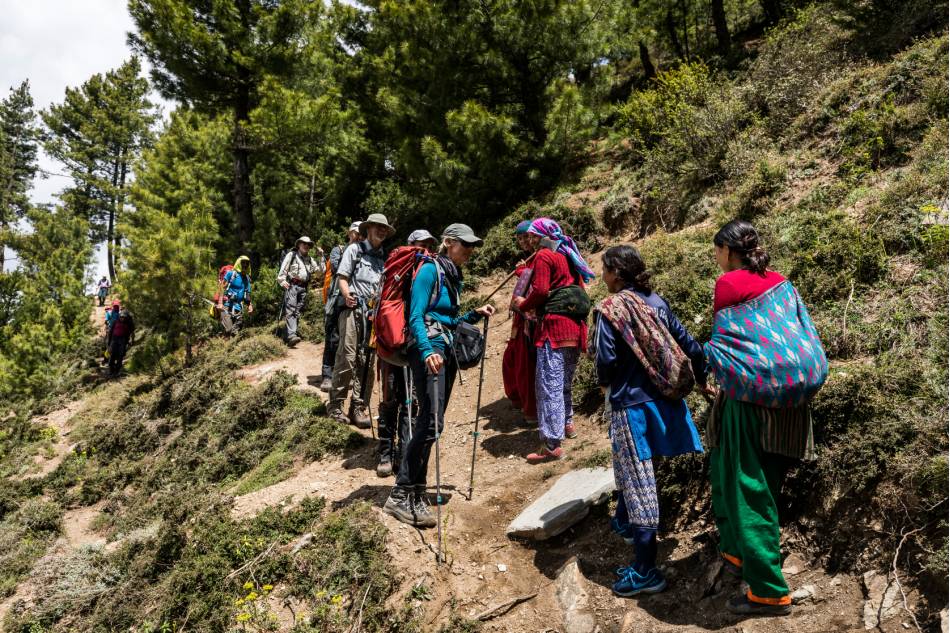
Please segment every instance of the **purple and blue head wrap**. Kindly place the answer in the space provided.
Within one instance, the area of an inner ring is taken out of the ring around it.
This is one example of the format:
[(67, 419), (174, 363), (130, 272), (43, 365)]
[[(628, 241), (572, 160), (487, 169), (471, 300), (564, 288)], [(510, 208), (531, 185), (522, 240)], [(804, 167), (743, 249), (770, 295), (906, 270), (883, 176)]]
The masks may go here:
[(542, 217), (532, 221), (527, 232), (547, 238), (557, 244), (555, 250), (566, 256), (572, 263), (585, 282), (588, 282), (595, 278), (595, 274), (582, 257), (574, 241), (570, 236), (564, 235), (558, 223), (550, 218)]

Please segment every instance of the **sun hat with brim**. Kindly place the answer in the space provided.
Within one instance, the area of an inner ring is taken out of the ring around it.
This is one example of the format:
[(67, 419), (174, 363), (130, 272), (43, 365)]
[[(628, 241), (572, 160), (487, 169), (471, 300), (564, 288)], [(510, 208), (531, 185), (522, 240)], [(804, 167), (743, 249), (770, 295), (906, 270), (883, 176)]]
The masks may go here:
[(296, 244), (298, 245), (301, 243), (305, 243), (310, 245), (314, 244), (313, 240), (307, 236), (301, 236), (301, 237), (297, 239)]
[(437, 240), (433, 235), (426, 230), (420, 229), (412, 232), (407, 239), (407, 243), (410, 244), (417, 242), (430, 242), (435, 243)]
[(352, 223), (351, 224), (348, 229), (348, 232), (360, 232), (361, 221), (357, 221)]
[(370, 225), (374, 224), (385, 227), (389, 231), (390, 235), (395, 232), (395, 228), (389, 224), (387, 218), (382, 214), (375, 213), (369, 215), (366, 220), (360, 223), (359, 229), (360, 233), (365, 233)]
[(475, 235), (474, 231), (467, 225), (459, 223), (454, 223), (445, 228), (442, 234), (442, 238), (449, 238), (458, 240), (469, 246), (479, 247), (483, 245), (483, 240)]

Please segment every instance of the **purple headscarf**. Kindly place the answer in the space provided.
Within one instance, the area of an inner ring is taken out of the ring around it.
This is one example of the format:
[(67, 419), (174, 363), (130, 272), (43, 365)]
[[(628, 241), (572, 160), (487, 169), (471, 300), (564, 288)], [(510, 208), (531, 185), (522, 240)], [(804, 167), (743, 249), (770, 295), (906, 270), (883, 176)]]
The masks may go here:
[(590, 282), (596, 275), (587, 264), (581, 255), (573, 239), (569, 236), (563, 234), (560, 226), (552, 219), (543, 217), (534, 220), (528, 230), (529, 233), (545, 237), (557, 243), (556, 251), (561, 253), (569, 259), (585, 282)]

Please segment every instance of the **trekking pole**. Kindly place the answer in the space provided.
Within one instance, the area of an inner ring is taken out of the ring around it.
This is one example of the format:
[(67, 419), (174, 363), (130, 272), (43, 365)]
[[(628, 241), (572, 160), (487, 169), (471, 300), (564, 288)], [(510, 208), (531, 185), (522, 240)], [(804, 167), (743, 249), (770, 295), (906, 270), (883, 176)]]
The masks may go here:
[(441, 507), (442, 503), (441, 488), (440, 457), (440, 424), (442, 416), (440, 409), (440, 404), (438, 374), (433, 375), (430, 391), (430, 406), (434, 407), (435, 417), (435, 437), (436, 459), (436, 498), (438, 546), (437, 549), (437, 562), (440, 566), (443, 561), (443, 538), (441, 516)]
[(473, 437), (473, 444), (470, 475), (470, 482), (468, 494), (468, 500), (471, 501), (473, 496), (474, 482), (474, 474), (476, 454), (479, 434), (478, 426), (483, 383), (484, 379), (485, 359), (487, 355), (487, 340), (489, 324), (489, 317), (485, 316), (483, 330), (484, 348), (480, 365), (479, 381), (477, 393)]

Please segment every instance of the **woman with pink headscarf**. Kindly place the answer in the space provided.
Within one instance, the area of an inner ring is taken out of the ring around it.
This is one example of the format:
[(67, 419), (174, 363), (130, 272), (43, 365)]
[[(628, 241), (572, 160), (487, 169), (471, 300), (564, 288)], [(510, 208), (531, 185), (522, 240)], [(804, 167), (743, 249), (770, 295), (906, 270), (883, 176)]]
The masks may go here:
[(581, 286), (594, 277), (594, 273), (585, 262), (572, 238), (563, 234), (560, 226), (551, 218), (540, 218), (533, 221), (527, 231), (527, 239), (535, 252), (531, 290), (527, 297), (514, 299), (513, 306), (522, 312), (538, 311), (538, 318), (534, 336), (534, 344), (537, 349), (536, 390), (538, 425), (542, 445), (538, 451), (528, 455), (527, 460), (532, 463), (563, 459), (564, 453), (561, 445), (564, 438), (576, 438), (571, 393), (571, 386), (580, 353), (586, 351), (587, 329), (586, 320), (547, 312), (545, 306), (554, 291), (571, 286)]

